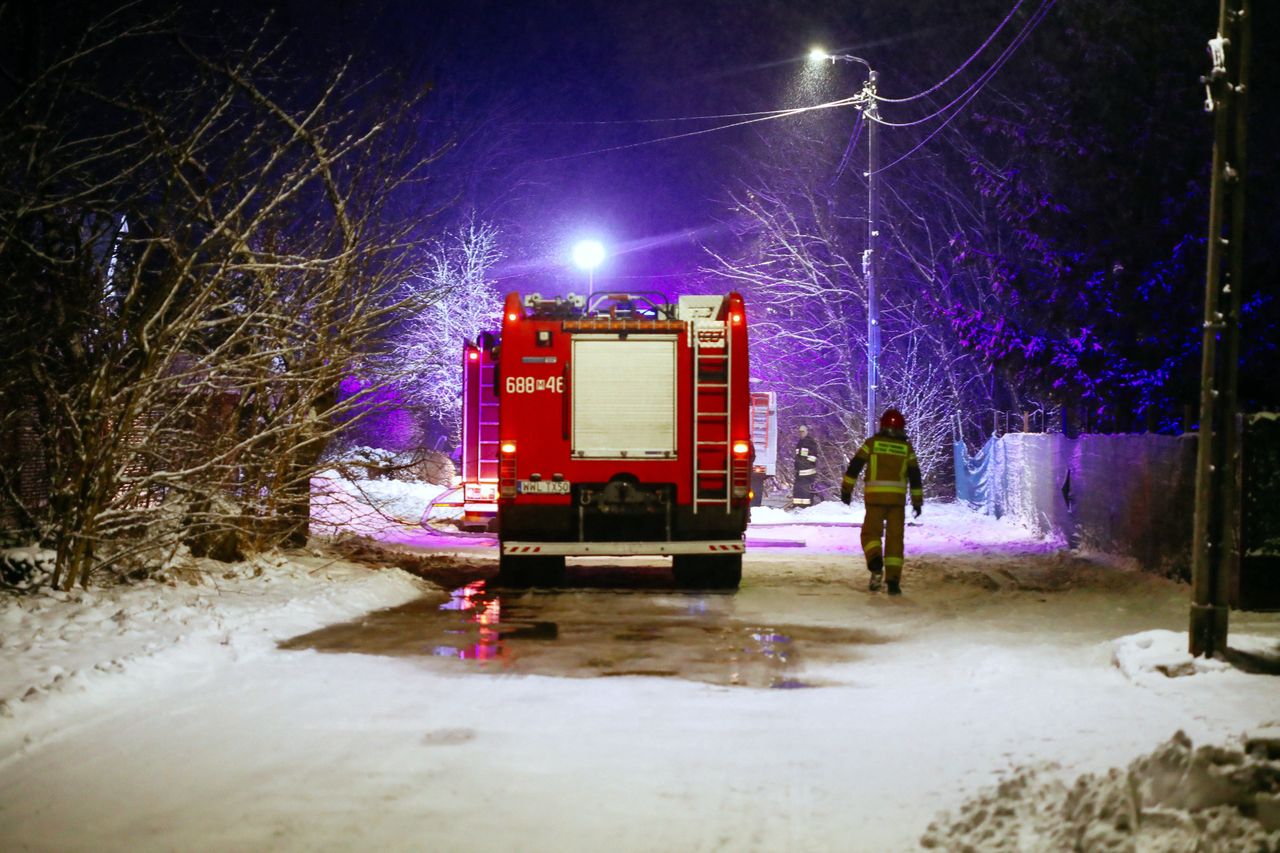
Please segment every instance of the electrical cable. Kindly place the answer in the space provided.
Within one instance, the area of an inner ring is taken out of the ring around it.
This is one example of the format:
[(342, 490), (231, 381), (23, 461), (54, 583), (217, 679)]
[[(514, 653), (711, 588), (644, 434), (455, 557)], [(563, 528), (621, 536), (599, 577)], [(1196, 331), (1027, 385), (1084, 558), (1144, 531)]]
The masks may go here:
[(551, 162), (635, 148), (712, 133), (756, 123), (790, 117), (814, 110), (827, 109), (850, 105), (860, 100), (858, 95), (834, 101), (803, 107), (779, 111), (762, 116), (715, 127), (706, 128), (662, 137), (575, 153), (540, 159), (532, 162)]
[(871, 119), (886, 127), (910, 127), (925, 123), (938, 117), (962, 100), (968, 101), (975, 88), (981, 89), (1008, 60), (1043, 19), (1057, 0), (1043, 0), (1040, 8), (1031, 16), (1018, 34), (987, 69), (966, 89), (946, 104), (924, 117), (904, 122), (892, 122), (877, 118)]
[(946, 77), (930, 88), (904, 98), (888, 98), (877, 95), (876, 100), (885, 103), (906, 103), (928, 95), (945, 85), (958, 75), (982, 54), (994, 39), (1009, 22), (1025, 0), (1016, 0), (1015, 5), (981, 45), (959, 66)]
[(766, 110), (736, 113), (681, 116), (662, 118), (599, 120), (556, 120), (507, 122), (511, 125), (526, 125), (541, 126), (572, 125), (600, 126), (638, 124), (649, 124), (732, 119), (777, 115), (791, 111), (786, 109)]
[[(526, 122), (531, 125), (595, 125), (638, 124), (735, 118), (745, 119), (727, 124), (659, 137), (652, 139), (541, 159), (533, 162), (551, 162), (631, 149), (717, 132), (760, 122), (789, 117), (811, 111), (865, 103), (863, 92), (854, 96), (811, 106), (779, 110), (655, 119), (597, 121)], [(1041, 6), (1010, 44), (976, 82), (951, 101), (928, 116), (908, 122), (891, 122), (877, 118), (865, 117), (887, 127), (909, 127), (933, 120), (958, 104), (956, 111), (928, 136), (904, 155), (876, 172), (884, 171), (911, 155), (958, 115), (1003, 65), (1045, 16), (1057, 0), (1043, 0)], [(978, 57), (1012, 18), (1025, 0), (1016, 0), (1015, 5), (977, 50), (948, 76), (931, 88), (906, 98), (897, 99), (875, 96), (877, 101), (888, 103), (904, 103), (926, 96), (952, 80)], [(844, 172), (864, 125), (863, 114), (861, 110), (833, 182)]]
[(828, 186), (832, 186), (840, 179), (848, 164), (864, 126), (864, 110), (859, 110), (848, 142), (840, 163), (835, 173)]
[[(977, 96), (985, 85), (984, 81), (983, 86), (973, 89), (972, 93), (936, 128), (908, 151), (890, 163), (875, 170), (872, 174), (878, 174), (887, 170), (907, 159), (932, 139), (963, 111), (966, 106)], [(1048, 14), (1056, 0), (1047, 0), (1029, 21), (1028, 26), (992, 66), (984, 76), (988, 82), (1007, 61), (1008, 57), (1012, 55), (1011, 50), (1021, 45), (1035, 28)]]

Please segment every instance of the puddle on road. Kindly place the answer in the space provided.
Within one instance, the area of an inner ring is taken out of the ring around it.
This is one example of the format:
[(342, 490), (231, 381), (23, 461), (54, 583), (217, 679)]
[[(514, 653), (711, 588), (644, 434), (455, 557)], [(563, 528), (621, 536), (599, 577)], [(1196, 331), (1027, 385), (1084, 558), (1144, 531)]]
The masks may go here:
[(703, 595), (647, 590), (590, 590), (502, 591), (488, 589), (485, 581), (477, 581), (453, 591), (447, 601), (426, 598), (281, 642), (281, 649), (451, 659), (454, 665), (484, 671), (587, 678), (635, 675), (681, 678), (715, 684), (785, 689), (820, 686), (804, 675), (805, 664), (852, 659), (863, 646), (886, 641), (872, 631), (818, 626), (753, 624), (735, 615), (732, 595)]

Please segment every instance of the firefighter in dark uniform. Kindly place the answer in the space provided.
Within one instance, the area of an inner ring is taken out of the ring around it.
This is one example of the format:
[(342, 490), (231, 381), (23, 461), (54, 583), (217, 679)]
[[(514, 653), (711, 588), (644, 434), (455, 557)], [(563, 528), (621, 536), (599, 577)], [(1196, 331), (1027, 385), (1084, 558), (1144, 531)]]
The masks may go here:
[(882, 415), (879, 432), (864, 442), (850, 461), (842, 482), (841, 499), (846, 504), (850, 503), (854, 486), (863, 468), (867, 470), (865, 486), (865, 515), (861, 536), (861, 542), (870, 576), (869, 590), (876, 591), (884, 578), (890, 595), (899, 595), (904, 556), (905, 502), (909, 491), (914, 517), (918, 518), (922, 512), (923, 495), (921, 474), (915, 452), (905, 433), (905, 419), (898, 410), (890, 408)]
[(813, 486), (817, 473), (817, 452), (818, 448), (816, 440), (808, 435), (808, 427), (802, 424), (798, 430), (799, 436), (795, 451), (795, 477), (792, 502), (792, 508), (809, 507), (812, 503)]

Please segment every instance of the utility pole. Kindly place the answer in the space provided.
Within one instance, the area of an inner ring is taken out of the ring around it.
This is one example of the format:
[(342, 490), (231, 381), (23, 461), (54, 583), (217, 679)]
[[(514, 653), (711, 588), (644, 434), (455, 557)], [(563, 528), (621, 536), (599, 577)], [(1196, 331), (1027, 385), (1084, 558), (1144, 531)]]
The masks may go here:
[(879, 233), (879, 203), (877, 174), (879, 167), (878, 134), (879, 119), (876, 95), (877, 72), (868, 66), (868, 79), (863, 91), (867, 124), (868, 156), (867, 160), (868, 210), (867, 248), (863, 260), (864, 276), (867, 284), (868, 344), (867, 388), (867, 433), (875, 433), (877, 421), (877, 398), (881, 341), (880, 337), (877, 270)]
[(1202, 80), (1206, 87), (1206, 110), (1214, 114), (1214, 138), (1211, 181), (1202, 351), (1200, 414), (1196, 469), (1189, 649), (1194, 656), (1214, 656), (1227, 651), (1229, 601), (1234, 563), (1238, 559), (1237, 474), (1239, 467), (1236, 390), (1239, 352), (1239, 307), (1242, 301), (1248, 63), (1250, 47), (1249, 0), (1221, 0), (1217, 36), (1209, 41), (1212, 69)]

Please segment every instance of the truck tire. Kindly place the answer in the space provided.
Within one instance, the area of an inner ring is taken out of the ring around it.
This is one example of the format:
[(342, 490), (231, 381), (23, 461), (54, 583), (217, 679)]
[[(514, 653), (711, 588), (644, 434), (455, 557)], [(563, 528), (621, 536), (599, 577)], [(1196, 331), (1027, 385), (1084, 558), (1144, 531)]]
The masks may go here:
[(516, 588), (557, 586), (563, 583), (565, 568), (565, 558), (561, 556), (519, 556), (500, 554), (499, 563), (498, 583), (502, 586)]
[(742, 557), (739, 553), (732, 555), (673, 555), (673, 573), (677, 587), (689, 589), (737, 589), (741, 583), (742, 565)]

